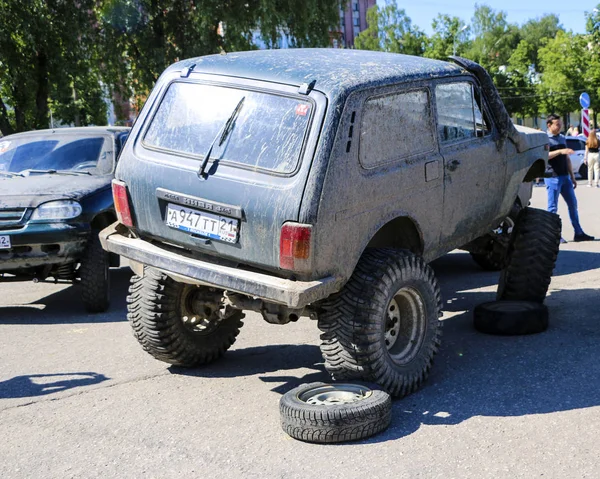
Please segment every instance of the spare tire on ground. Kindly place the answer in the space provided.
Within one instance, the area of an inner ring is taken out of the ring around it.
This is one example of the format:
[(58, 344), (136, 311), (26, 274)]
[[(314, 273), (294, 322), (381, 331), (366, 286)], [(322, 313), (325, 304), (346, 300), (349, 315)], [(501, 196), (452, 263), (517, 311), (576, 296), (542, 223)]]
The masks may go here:
[(474, 318), (474, 325), (475, 329), (486, 334), (503, 335), (522, 335), (539, 333), (545, 331), (548, 327), (548, 309), (544, 304), (534, 301), (494, 301), (482, 303), (475, 307), (473, 314)]
[(391, 399), (389, 394), (376, 385), (362, 382), (352, 383), (330, 383), (316, 382), (301, 385), (284, 394), (280, 401), (280, 412), (282, 428), (289, 436), (303, 441), (317, 443), (334, 443), (357, 440), (369, 437), (386, 429), (391, 422)]

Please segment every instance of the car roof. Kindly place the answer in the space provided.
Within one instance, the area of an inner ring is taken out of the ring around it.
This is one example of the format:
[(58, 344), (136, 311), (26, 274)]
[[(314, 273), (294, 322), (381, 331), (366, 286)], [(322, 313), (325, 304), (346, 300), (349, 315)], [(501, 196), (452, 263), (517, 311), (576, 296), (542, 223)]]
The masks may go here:
[(8, 135), (1, 139), (12, 138), (22, 138), (30, 136), (50, 135), (61, 135), (86, 136), (107, 134), (111, 134), (115, 135), (119, 133), (130, 131), (131, 127), (101, 126), (94, 126), (90, 127), (72, 127), (49, 129), (34, 130)]
[(420, 57), (399, 54), (349, 49), (300, 49), (261, 50), (212, 55), (188, 59), (171, 65), (165, 72), (182, 71), (193, 65), (193, 72), (267, 81), (299, 86), (305, 83), (315, 82), (314, 88), (327, 94), (332, 94), (355, 89), (362, 86), (374, 86), (381, 84), (397, 83), (434, 77), (443, 77), (461, 74), (466, 71), (452, 63)]

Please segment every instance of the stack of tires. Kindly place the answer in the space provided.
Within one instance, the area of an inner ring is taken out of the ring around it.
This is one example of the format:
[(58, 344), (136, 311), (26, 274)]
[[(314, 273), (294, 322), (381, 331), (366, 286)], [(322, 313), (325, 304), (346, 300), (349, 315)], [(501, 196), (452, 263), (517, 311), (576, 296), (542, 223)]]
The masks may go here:
[(506, 264), (500, 276), (496, 301), (479, 304), (474, 310), (474, 326), (478, 331), (489, 334), (510, 335), (532, 334), (545, 331), (548, 326), (548, 309), (543, 303), (548, 289), (558, 254), (561, 235), (561, 221), (558, 215), (542, 210), (531, 208), (524, 208), (519, 212), (511, 235), (506, 258)]

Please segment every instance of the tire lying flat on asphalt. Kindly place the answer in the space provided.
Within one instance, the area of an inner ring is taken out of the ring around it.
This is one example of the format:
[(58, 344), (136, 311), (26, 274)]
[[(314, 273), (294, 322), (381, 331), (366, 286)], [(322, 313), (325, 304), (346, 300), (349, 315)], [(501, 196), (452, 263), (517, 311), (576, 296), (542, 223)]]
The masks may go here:
[(474, 325), (475, 329), (486, 334), (503, 335), (522, 335), (539, 333), (545, 331), (548, 327), (548, 309), (544, 304), (532, 301), (495, 301), (483, 303), (476, 306), (473, 313), (474, 317)]
[(333, 443), (357, 440), (369, 437), (386, 429), (391, 422), (391, 397), (376, 385), (365, 383), (336, 383), (332, 384), (317, 382), (301, 385), (284, 394), (280, 401), (280, 410), (281, 424), (284, 431), (293, 438), (314, 443)]
[(517, 300), (543, 302), (547, 292), (559, 250), (561, 231), (561, 221), (558, 215), (540, 209), (524, 208), (518, 215), (509, 247), (509, 253), (508, 265), (501, 271), (497, 293), (497, 300)]

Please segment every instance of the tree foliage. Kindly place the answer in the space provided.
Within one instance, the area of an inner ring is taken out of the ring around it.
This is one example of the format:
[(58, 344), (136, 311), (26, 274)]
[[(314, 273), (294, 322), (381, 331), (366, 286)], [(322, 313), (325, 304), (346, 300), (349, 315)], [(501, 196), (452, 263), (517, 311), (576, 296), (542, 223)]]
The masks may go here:
[(4, 134), (49, 126), (49, 113), (67, 123), (82, 124), (104, 124), (106, 120), (106, 96), (112, 92), (119, 92), (124, 99), (133, 95), (142, 102), (162, 71), (170, 64), (181, 59), (225, 51), (254, 49), (254, 35), (257, 30), (267, 46), (274, 47), (283, 34), (289, 35), (292, 46), (305, 47), (328, 46), (329, 32), (339, 21), (340, 0), (132, 0), (0, 0), (0, 131)]
[(302, 47), (328, 46), (329, 32), (339, 21), (340, 0), (319, 1), (279, 0), (202, 0), (104, 0), (100, 9), (102, 45), (106, 54), (106, 79), (113, 89), (121, 90), (126, 95), (134, 94), (143, 100), (163, 70), (170, 64), (178, 60), (226, 51), (248, 50), (254, 48), (253, 33), (259, 31), (267, 47), (275, 47), (282, 34), (287, 34), (293, 46)]
[[(50, 114), (68, 124), (103, 124), (106, 120), (106, 99), (116, 93), (126, 99), (134, 98), (140, 106), (160, 74), (170, 64), (178, 60), (209, 54), (254, 49), (258, 40), (268, 48), (277, 48), (284, 34), (292, 47), (327, 46), (340, 21), (339, 9), (348, 3), (344, 0), (122, 0), (0, 0), (0, 132), (4, 134), (48, 126)], [(393, 0), (387, 0), (367, 12), (368, 27), (355, 38), (355, 48), (425, 56), (443, 60), (454, 53), (478, 62), (489, 71), (511, 115), (527, 116), (556, 111), (562, 114), (579, 109), (578, 98), (584, 89), (591, 95), (592, 108), (600, 109), (600, 4), (585, 14), (588, 29), (584, 35), (565, 32), (555, 14), (543, 15), (520, 26), (509, 23), (505, 12), (495, 10), (486, 5), (477, 5), (472, 20), (466, 22), (455, 16), (439, 14), (432, 22), (433, 34), (428, 38)]]
[(363, 30), (355, 39), (355, 47), (359, 49), (374, 50), (415, 55), (422, 55), (425, 49), (425, 34), (412, 24), (404, 9), (399, 9), (395, 1), (391, 0), (386, 0), (385, 4), (381, 9), (376, 5), (367, 11), (367, 29)]
[(0, 101), (0, 131), (4, 134), (49, 126), (49, 105), (56, 105), (56, 111), (64, 121), (85, 124), (96, 122), (106, 117), (106, 106), (102, 99), (97, 52), (95, 48), (95, 26), (93, 12), (94, 0), (80, 0), (76, 2), (61, 0), (30, 0), (21, 2), (12, 0), (0, 0)]
[(542, 73), (538, 91), (540, 95), (540, 105), (543, 112), (557, 112), (564, 114), (580, 109), (578, 97), (585, 89), (584, 73), (586, 65), (586, 52), (587, 44), (586, 39), (582, 36), (559, 30), (555, 38), (550, 39), (539, 51), (539, 60)]
[(428, 39), (424, 54), (427, 58), (446, 60), (448, 56), (456, 54), (460, 56), (462, 52), (469, 44), (463, 40), (468, 39), (469, 29), (468, 25), (465, 25), (459, 17), (442, 14), (438, 14), (432, 23), (433, 35)]

